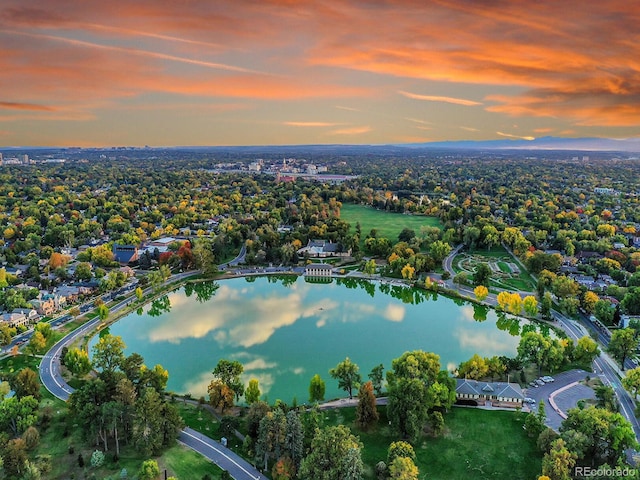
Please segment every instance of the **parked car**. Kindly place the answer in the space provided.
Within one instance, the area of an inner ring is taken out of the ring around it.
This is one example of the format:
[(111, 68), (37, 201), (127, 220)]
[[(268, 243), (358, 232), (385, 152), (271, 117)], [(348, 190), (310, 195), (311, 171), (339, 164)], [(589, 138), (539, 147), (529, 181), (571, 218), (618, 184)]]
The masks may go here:
[(536, 382), (537, 381), (533, 381), (529, 383), (530, 386), (536, 388), (539, 386)]
[(523, 403), (531, 404), (536, 403), (536, 400), (532, 398), (528, 397), (526, 397), (525, 399), (524, 397)]
[(538, 379), (534, 382), (536, 382), (538, 386), (542, 386), (545, 385), (545, 382), (539, 379)]
[(540, 378), (545, 382), (548, 383), (554, 382), (554, 378), (550, 376), (544, 376)]

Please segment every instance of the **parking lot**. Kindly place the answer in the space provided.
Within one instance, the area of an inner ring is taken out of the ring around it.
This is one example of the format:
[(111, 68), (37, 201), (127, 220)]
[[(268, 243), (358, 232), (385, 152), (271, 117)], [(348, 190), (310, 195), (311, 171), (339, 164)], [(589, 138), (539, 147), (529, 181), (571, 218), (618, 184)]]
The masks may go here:
[[(572, 383), (583, 380), (589, 375), (593, 377), (595, 374), (580, 370), (572, 370), (567, 372), (563, 372), (553, 376), (554, 382), (544, 384), (536, 388), (530, 387), (524, 390), (525, 396), (534, 399), (536, 402), (530, 406), (532, 411), (537, 411), (539, 402), (544, 402), (545, 410), (547, 418), (545, 424), (557, 431), (563, 419), (554, 409), (549, 402), (549, 396), (555, 391)], [(575, 407), (580, 399), (589, 398), (588, 391), (582, 388), (571, 388), (559, 394), (556, 398), (556, 405), (565, 412), (570, 408)]]

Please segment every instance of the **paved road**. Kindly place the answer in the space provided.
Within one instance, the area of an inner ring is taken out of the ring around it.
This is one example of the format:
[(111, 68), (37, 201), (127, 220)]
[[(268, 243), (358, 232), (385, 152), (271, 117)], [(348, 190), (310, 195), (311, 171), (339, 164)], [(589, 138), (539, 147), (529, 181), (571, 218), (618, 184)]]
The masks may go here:
[[(629, 421), (633, 427), (637, 439), (640, 439), (640, 424), (634, 414), (634, 404), (633, 400), (627, 391), (622, 387), (620, 379), (624, 374), (619, 369), (613, 360), (604, 352), (594, 361), (594, 372), (600, 377), (604, 384), (611, 386), (613, 388), (621, 408), (621, 412)], [(576, 340), (581, 337), (588, 334), (587, 328), (583, 325), (557, 312), (553, 312), (554, 317), (562, 328), (572, 339)], [(608, 343), (608, 339), (604, 339), (605, 343), (600, 344), (601, 349), (605, 348)]]
[[(179, 441), (196, 451), (229, 472), (234, 480), (255, 480), (268, 478), (262, 475), (246, 461), (214, 440), (201, 434), (189, 428), (185, 428), (179, 435)], [(39, 368), (40, 378), (43, 384), (53, 395), (65, 402), (74, 390), (65, 381), (60, 374), (60, 354), (63, 347), (70, 344), (80, 337), (95, 329), (101, 321), (97, 318), (86, 323), (64, 337), (51, 348), (44, 356)], [(126, 299), (111, 308), (112, 313), (123, 308), (129, 303), (130, 299)], [(174, 276), (168, 280), (172, 283), (193, 274), (193, 272)]]
[[(616, 363), (604, 352), (594, 362), (594, 372), (602, 379), (603, 383), (613, 388), (621, 408), (621, 413), (629, 420), (633, 427), (637, 438), (640, 440), (640, 424), (634, 414), (634, 402), (630, 395), (621, 385), (620, 378), (624, 376), (624, 372), (621, 372)], [(588, 318), (581, 316), (579, 321), (575, 321), (559, 313), (554, 311), (553, 315), (558, 325), (574, 340), (589, 334), (590, 330), (594, 332), (602, 350), (609, 344), (609, 335), (590, 322)], [(463, 245), (458, 245), (443, 262), (444, 269), (453, 277), (455, 273), (452, 265), (453, 259)], [(453, 284), (451, 280), (446, 281), (447, 287), (461, 292), (473, 298), (474, 294), (470, 289)], [(495, 295), (489, 294), (484, 303), (495, 306), (497, 303)], [(625, 363), (625, 369), (636, 367), (628, 359)], [(547, 402), (547, 411), (553, 410)]]
[(221, 468), (229, 472), (234, 479), (251, 480), (266, 479), (268, 478), (262, 475), (249, 463), (218, 442), (188, 427), (180, 432), (179, 441), (185, 445), (206, 457), (212, 461)]

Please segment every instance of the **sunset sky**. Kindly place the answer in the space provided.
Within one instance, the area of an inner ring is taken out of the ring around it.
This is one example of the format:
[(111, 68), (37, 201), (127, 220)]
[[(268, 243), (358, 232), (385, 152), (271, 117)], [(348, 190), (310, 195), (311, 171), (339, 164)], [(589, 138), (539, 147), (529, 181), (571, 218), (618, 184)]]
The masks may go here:
[(331, 1), (260, 0), (107, 0), (1, 0), (0, 13), (0, 146), (29, 145), (77, 146), (150, 145), (377, 144), (469, 139), (533, 138), (543, 136), (628, 138), (640, 136), (640, 3), (626, 0), (538, 1), (339, 0)]

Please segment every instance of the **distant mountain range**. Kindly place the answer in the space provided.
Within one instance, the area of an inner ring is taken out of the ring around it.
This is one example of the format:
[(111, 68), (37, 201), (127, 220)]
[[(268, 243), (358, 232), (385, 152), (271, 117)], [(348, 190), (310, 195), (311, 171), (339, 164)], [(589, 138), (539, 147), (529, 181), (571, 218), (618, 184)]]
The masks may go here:
[(388, 152), (401, 150), (407, 148), (415, 149), (444, 150), (473, 150), (477, 151), (498, 150), (525, 150), (586, 151), (640, 153), (640, 137), (624, 139), (595, 138), (567, 138), (546, 136), (532, 140), (516, 139), (507, 139), (476, 141), (451, 141), (393, 144), (344, 144), (288, 145), (222, 146), (174, 146), (152, 147), (91, 147), (87, 148), (71, 147), (46, 147), (10, 146), (0, 147), (0, 150), (10, 151), (15, 150), (72, 150), (115, 151), (148, 149), (153, 150), (210, 151), (230, 151), (246, 153), (275, 152), (286, 154), (298, 154), (301, 150), (313, 152), (351, 153), (355, 151), (380, 152)]
[(640, 152), (640, 138), (619, 139), (597, 138), (565, 138), (548, 136), (529, 140), (513, 139), (478, 141), (451, 141), (405, 144), (397, 144), (401, 147), (423, 148), (486, 150), (501, 150), (506, 149), (529, 150), (557, 150), (590, 151), (633, 152)]

